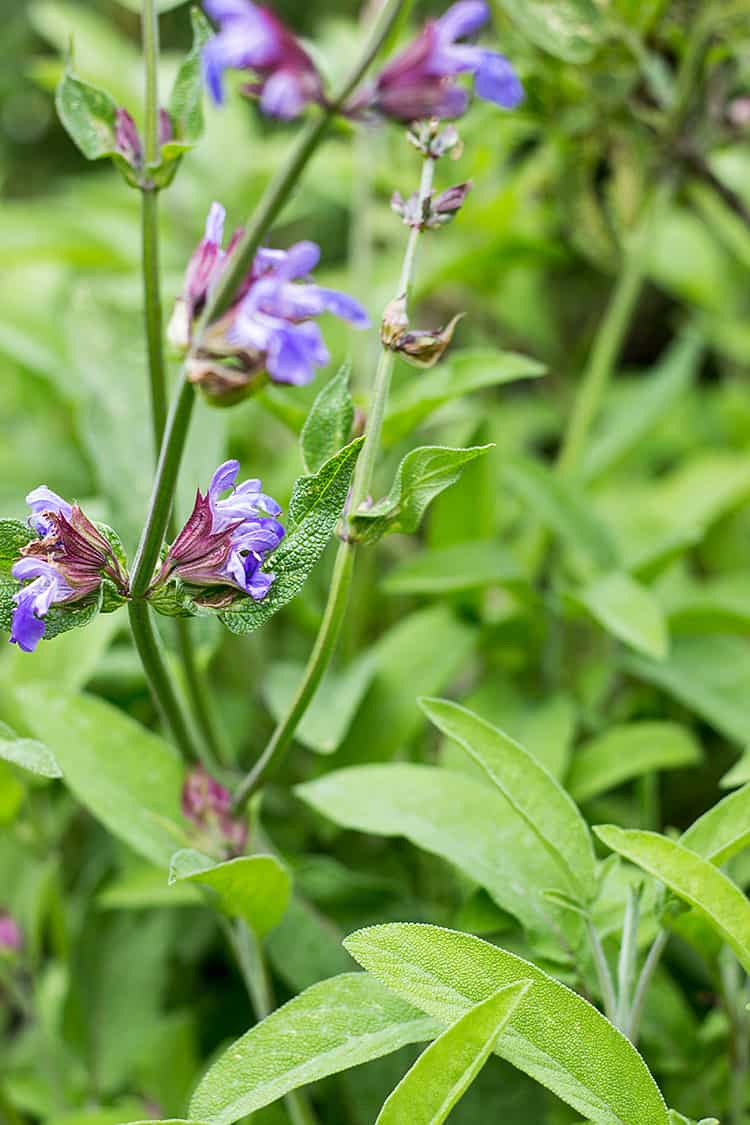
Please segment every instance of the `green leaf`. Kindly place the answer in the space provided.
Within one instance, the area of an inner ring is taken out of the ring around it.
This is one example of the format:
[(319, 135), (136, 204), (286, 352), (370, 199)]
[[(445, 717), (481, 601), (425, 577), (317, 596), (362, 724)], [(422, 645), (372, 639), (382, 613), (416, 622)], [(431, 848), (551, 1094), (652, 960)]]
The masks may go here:
[(524, 959), (475, 937), (428, 925), (395, 923), (363, 929), (348, 937), (344, 943), (356, 960), (400, 996), (447, 1024), (504, 986), (528, 979), (533, 985), (497, 1043), (495, 1052), (541, 1083), (597, 1125), (667, 1125), (666, 1105), (642, 1058), (626, 1038), (587, 1001)]
[(4, 723), (0, 723), (0, 758), (27, 771), (42, 777), (52, 779), (62, 777), (62, 771), (52, 752), (42, 743), (33, 739), (21, 737)]
[(507, 16), (517, 24), (523, 34), (535, 44), (556, 57), (572, 63), (584, 63), (592, 57), (605, 29), (602, 12), (592, 0), (495, 0), (495, 6), (501, 8)]
[(586, 449), (580, 472), (587, 483), (601, 476), (628, 455), (688, 391), (695, 379), (704, 349), (703, 341), (696, 331), (689, 329), (681, 334), (669, 348), (664, 359), (644, 378), (638, 379), (638, 385), (627, 404), (612, 411), (612, 417)]
[(296, 787), (296, 793), (307, 803), (342, 827), (382, 836), (404, 836), (418, 847), (443, 858), (486, 889), (499, 906), (515, 916), (528, 929), (548, 933), (558, 925), (572, 928), (574, 935), (580, 930), (580, 921), (550, 905), (543, 892), (551, 888), (570, 892), (570, 881), (562, 876), (559, 863), (540, 846), (538, 835), (499, 790), (460, 773), (427, 765), (381, 764), (342, 769)]
[(410, 451), (401, 461), (388, 496), (372, 506), (369, 510), (359, 512), (351, 521), (360, 539), (368, 543), (374, 542), (387, 533), (412, 533), (416, 531), (427, 507), (435, 497), (457, 481), (462, 467), (494, 447), (486, 445), (461, 449), (438, 446), (424, 446)]
[(609, 531), (600, 521), (584, 498), (570, 482), (563, 480), (551, 470), (540, 463), (527, 458), (518, 458), (504, 465), (503, 474), (505, 482), (524, 504), (528, 506), (542, 523), (576, 553), (584, 552), (597, 567), (613, 569), (617, 562), (617, 552)]
[(52, 685), (18, 687), (15, 693), (27, 723), (34, 734), (50, 748), (63, 771), (65, 783), (81, 803), (116, 836), (144, 857), (166, 868), (175, 849), (185, 842), (180, 807), (182, 768), (179, 758), (171, 746), (109, 703), (87, 695), (61, 697)]
[(204, 126), (202, 103), (203, 95), (202, 50), (213, 34), (213, 29), (199, 8), (193, 6), (191, 13), (193, 40), (191, 49), (180, 65), (173, 85), (168, 104), (168, 111), (174, 131), (174, 137), (161, 146), (162, 161), (172, 161), (194, 146), (201, 136)]
[(116, 118), (117, 104), (107, 92), (74, 76), (70, 69), (66, 68), (56, 90), (56, 107), (60, 120), (71, 138), (85, 157), (92, 160), (118, 155), (116, 141)]
[(247, 634), (261, 626), (300, 592), (309, 574), (320, 558), (341, 516), (348, 493), (353, 471), (363, 440), (359, 437), (326, 461), (315, 475), (300, 478), (295, 484), (289, 506), (288, 534), (279, 547), (268, 559), (268, 568), (277, 576), (269, 592), (259, 603), (250, 598), (243, 600), (238, 606), (221, 614), (221, 619), (233, 633)]
[[(375, 661), (367, 652), (341, 672), (328, 669), (294, 736), (299, 743), (320, 754), (333, 754), (348, 733), (357, 710), (372, 681), (375, 671)], [(280, 662), (272, 665), (263, 684), (264, 695), (275, 720), (279, 722), (287, 712), (304, 673), (304, 666), (294, 663)]]
[(458, 1101), (475, 1079), (494, 1049), (497, 1039), (532, 985), (527, 980), (502, 988), (464, 1013), (425, 1050), (387, 1099), (376, 1121), (376, 1125), (442, 1125)]
[(728, 795), (710, 808), (685, 831), (680, 838), (680, 843), (718, 866), (723, 864), (734, 855), (750, 844), (750, 784)]
[(425, 595), (445, 595), (497, 585), (513, 587), (521, 583), (521, 573), (512, 556), (494, 541), (473, 541), (420, 552), (391, 569), (382, 584), (383, 591), (392, 595), (420, 594)]
[(97, 906), (105, 910), (139, 910), (155, 907), (173, 907), (202, 905), (205, 900), (199, 889), (187, 881), (170, 886), (166, 879), (163, 867), (156, 867), (149, 864), (137, 864), (106, 884), (96, 897)]
[(27, 524), (16, 520), (0, 520), (0, 576), (9, 577), (13, 564), (21, 557), (21, 549), (37, 537)]
[(334, 456), (349, 440), (354, 418), (354, 406), (349, 387), (351, 364), (344, 364), (322, 389), (317, 396), (303, 426), (300, 439), (305, 467), (309, 473), (316, 473), (327, 459)]
[(544, 365), (526, 356), (492, 349), (465, 349), (454, 353), (436, 368), (409, 381), (391, 394), (383, 425), (383, 439), (387, 446), (410, 434), (424, 418), (448, 402), (482, 389), (528, 378), (535, 378), (544, 374), (546, 369)]
[(750, 645), (744, 637), (718, 636), (673, 638), (668, 659), (657, 661), (633, 655), (626, 657), (626, 668), (637, 677), (662, 688), (677, 699), (693, 713), (702, 717), (730, 739), (745, 745), (750, 727)]
[(746, 970), (750, 972), (750, 903), (735, 884), (711, 863), (683, 845), (657, 833), (635, 830), (626, 830), (607, 825), (595, 827), (594, 831), (606, 845), (664, 883), (679, 897), (698, 910), (731, 947)]
[(596, 579), (586, 587), (573, 593), (569, 596), (589, 612), (609, 633), (641, 652), (660, 660), (666, 656), (668, 649), (668, 635), (665, 615), (655, 596), (645, 587), (625, 573), (613, 572)]
[(588, 828), (572, 799), (541, 762), (511, 738), (467, 709), (451, 701), (436, 699), (420, 699), (420, 706), (441, 732), (459, 744), (481, 768), (526, 825), (540, 847), (551, 857), (561, 876), (553, 886), (572, 893), (585, 903), (595, 894), (595, 858)]
[(208, 857), (192, 849), (182, 849), (172, 857), (169, 874), (170, 885), (182, 880), (189, 880), (209, 887), (216, 893), (218, 908), (227, 915), (244, 919), (260, 938), (270, 931), (280, 920), (287, 908), (291, 892), (291, 879), (287, 868), (273, 855), (242, 856), (218, 864)]
[(300, 1086), (382, 1056), (405, 1045), (433, 1038), (437, 1031), (434, 1022), (398, 998), (367, 973), (344, 974), (314, 985), (274, 1012), (234, 1043), (209, 1069), (198, 1084), (190, 1105), (190, 1114), (207, 1119), (211, 1125), (229, 1125)]
[(722, 788), (730, 788), (750, 782), (750, 751), (746, 751), (738, 761), (734, 765), (721, 779), (720, 784)]
[(568, 790), (576, 801), (583, 802), (644, 774), (665, 769), (680, 768), (698, 763), (702, 756), (700, 748), (689, 729), (676, 723), (652, 721), (642, 721), (612, 727), (575, 751), (566, 783)]

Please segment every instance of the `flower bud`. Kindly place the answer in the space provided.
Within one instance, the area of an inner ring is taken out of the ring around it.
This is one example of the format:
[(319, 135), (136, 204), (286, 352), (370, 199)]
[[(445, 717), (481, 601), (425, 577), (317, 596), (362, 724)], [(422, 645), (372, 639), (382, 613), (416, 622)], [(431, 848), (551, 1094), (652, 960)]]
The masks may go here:
[(21, 950), (23, 943), (22, 933), (20, 927), (13, 917), (7, 911), (0, 911), (0, 956), (4, 955), (15, 954)]
[(125, 108), (118, 107), (116, 111), (115, 140), (117, 150), (132, 168), (140, 168), (143, 161), (143, 148), (139, 132), (132, 116)]
[(187, 774), (183, 785), (181, 806), (183, 814), (197, 829), (195, 843), (210, 854), (218, 855), (225, 859), (242, 854), (247, 841), (247, 826), (244, 820), (232, 816), (230, 795), (227, 789), (207, 773), (203, 767), (197, 767)]
[(397, 350), (398, 343), (408, 327), (409, 322), (406, 307), (406, 299), (404, 294), (389, 303), (385, 309), (381, 326), (381, 340), (384, 346), (390, 350)]
[(472, 181), (467, 181), (438, 193), (431, 193), (429, 198), (420, 203), (419, 193), (414, 193), (405, 201), (398, 192), (394, 192), (391, 202), (391, 209), (401, 216), (403, 222), (409, 227), (421, 230), (438, 228), (450, 222), (460, 210), (472, 186)]
[(457, 129), (454, 125), (450, 124), (441, 129), (439, 118), (431, 119), (413, 124), (407, 132), (407, 138), (412, 145), (425, 156), (436, 160), (448, 154), (455, 160), (461, 156), (463, 149), (463, 144)]
[(420, 331), (406, 332), (400, 339), (395, 349), (402, 355), (403, 359), (412, 365), (423, 368), (431, 368), (440, 360), (450, 344), (457, 324), (464, 314), (459, 312), (441, 331)]

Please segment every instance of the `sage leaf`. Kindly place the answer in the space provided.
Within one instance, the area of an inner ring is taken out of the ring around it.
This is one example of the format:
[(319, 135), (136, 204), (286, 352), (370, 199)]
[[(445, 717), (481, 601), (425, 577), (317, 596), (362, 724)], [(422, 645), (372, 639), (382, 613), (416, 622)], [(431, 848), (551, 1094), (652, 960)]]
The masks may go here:
[(226, 1050), (201, 1078), (190, 1104), (189, 1113), (214, 1125), (228, 1125), (272, 1102), (295, 1088), (390, 1053), (405, 1045), (433, 1038), (438, 1029), (432, 1020), (397, 997), (371, 975), (351, 972), (315, 984), (261, 1021)]
[(304, 462), (308, 473), (316, 473), (324, 463), (349, 441), (354, 417), (354, 405), (349, 388), (351, 369), (350, 364), (344, 364), (322, 389), (317, 396), (303, 426), (300, 439)]
[(667, 1125), (667, 1110), (657, 1086), (638, 1051), (595, 1007), (528, 961), (475, 937), (431, 925), (393, 923), (360, 930), (346, 939), (345, 946), (359, 963), (396, 993), (446, 1025), (505, 986), (527, 980), (533, 984), (497, 1042), (495, 1052), (542, 1084), (596, 1125)]
[(426, 1049), (387, 1099), (376, 1121), (376, 1125), (442, 1125), (459, 1099), (471, 1084), (493, 1051), (498, 1037), (531, 986), (526, 980), (502, 988), (461, 1016)]
[(219, 863), (192, 849), (181, 849), (172, 857), (169, 874), (169, 885), (186, 880), (206, 886), (215, 892), (218, 908), (225, 914), (245, 920), (258, 936), (262, 937), (278, 923), (286, 910), (291, 892), (291, 880), (288, 870), (274, 855), (243, 856)]
[(568, 790), (576, 801), (583, 802), (648, 772), (686, 767), (700, 762), (702, 755), (699, 745), (688, 728), (676, 723), (641, 721), (612, 727), (574, 752), (566, 783)]

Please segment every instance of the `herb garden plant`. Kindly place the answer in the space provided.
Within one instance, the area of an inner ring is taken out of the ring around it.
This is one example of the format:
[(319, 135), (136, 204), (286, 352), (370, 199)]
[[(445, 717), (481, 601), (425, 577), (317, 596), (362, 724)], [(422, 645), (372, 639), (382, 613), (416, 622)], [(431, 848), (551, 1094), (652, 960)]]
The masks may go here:
[(9, 639), (0, 666), (0, 1120), (4, 1125), (331, 1124), (746, 1125), (750, 1120), (750, 757), (750, 413), (747, 392), (750, 243), (750, 7), (739, 0), (461, 0), (449, 5), (372, 0), (356, 12), (249, 0), (73, 2), (34, 0), (10, 25), (27, 54), (8, 76), (49, 113), (40, 131), (0, 92), (10, 135), (60, 148), (43, 187), (17, 187), (21, 157), (7, 144), (8, 202), (0, 218), (2, 407), (7, 429), (0, 528), (0, 622)]

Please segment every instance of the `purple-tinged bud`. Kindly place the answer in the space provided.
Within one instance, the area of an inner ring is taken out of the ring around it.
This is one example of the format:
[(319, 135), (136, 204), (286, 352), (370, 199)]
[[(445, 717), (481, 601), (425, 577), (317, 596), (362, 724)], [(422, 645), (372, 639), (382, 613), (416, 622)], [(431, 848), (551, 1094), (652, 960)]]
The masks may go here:
[(0, 911), (0, 955), (14, 954), (20, 951), (23, 945), (23, 939), (20, 927), (13, 917), (7, 911)]
[(391, 207), (408, 227), (420, 230), (439, 228), (452, 220), (460, 210), (472, 186), (471, 180), (452, 187), (440, 193), (433, 192), (429, 198), (420, 202), (420, 194), (415, 192), (405, 201), (398, 192), (394, 192), (391, 202)]
[(203, 767), (196, 767), (187, 774), (183, 785), (181, 806), (183, 814), (198, 830), (195, 842), (208, 852), (228, 859), (243, 853), (247, 840), (247, 825), (243, 820), (233, 817), (231, 811), (231, 797), (227, 789), (207, 773)]
[(456, 326), (464, 314), (460, 313), (455, 316), (444, 328), (438, 331), (414, 331), (406, 332), (400, 339), (394, 349), (410, 364), (425, 369), (433, 367), (441, 358), (451, 343)]
[(409, 326), (405, 294), (394, 299), (386, 306), (381, 325), (381, 340), (384, 346), (391, 350), (395, 350), (399, 341)]
[(115, 140), (117, 151), (127, 162), (132, 168), (141, 168), (143, 161), (143, 148), (138, 129), (132, 116), (125, 108), (118, 107), (116, 111)]

